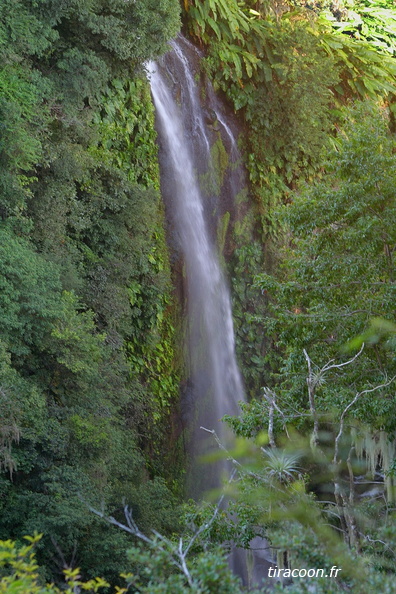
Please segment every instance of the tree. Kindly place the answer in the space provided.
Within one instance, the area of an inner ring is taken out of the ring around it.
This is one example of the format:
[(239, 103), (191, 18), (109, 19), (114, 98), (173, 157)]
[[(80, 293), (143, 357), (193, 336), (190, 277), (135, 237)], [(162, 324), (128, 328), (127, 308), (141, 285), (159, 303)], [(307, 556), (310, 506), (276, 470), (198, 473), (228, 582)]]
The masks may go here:
[(207, 592), (216, 592), (220, 594), (236, 594), (241, 593), (239, 579), (229, 571), (224, 551), (221, 546), (211, 543), (208, 535), (219, 514), (224, 498), (224, 493), (210, 514), (199, 527), (194, 525), (188, 530), (187, 534), (177, 539), (165, 537), (157, 531), (153, 531), (153, 536), (147, 536), (138, 526), (129, 508), (125, 505), (124, 510), (126, 523), (121, 522), (99, 510), (89, 507), (93, 513), (137, 539), (139, 544), (128, 551), (130, 561), (138, 564), (138, 572), (126, 576), (128, 584), (147, 594), (174, 593), (181, 594), (188, 593), (203, 594)]
[(254, 194), (257, 199), (265, 241), (277, 235), (278, 224), (272, 213), (277, 204), (290, 200), (290, 191), (301, 178), (312, 180), (318, 171), (319, 155), (332, 132), (331, 125), (339, 116), (335, 109), (352, 97), (385, 97), (391, 100), (396, 90), (395, 81), (396, 67), (392, 57), (368, 39), (358, 39), (336, 33), (328, 19), (318, 16), (308, 3), (282, 2), (224, 2), (213, 0), (199, 2), (185, 1), (185, 17), (190, 34), (208, 47), (207, 68), (216, 85), (223, 91), (247, 124), (250, 133), (246, 143), (247, 165)]
[(179, 31), (179, 3), (175, 0), (141, 2), (74, 0), (57, 1), (6, 0), (0, 3), (0, 218), (0, 481), (1, 533), (18, 540), (35, 530), (46, 533), (38, 546), (38, 556), (47, 577), (59, 581), (63, 564), (80, 564), (85, 575), (96, 575), (98, 565), (107, 577), (119, 582), (119, 572), (126, 568), (125, 537), (93, 519), (78, 497), (79, 492), (96, 505), (96, 497), (105, 501), (114, 515), (123, 497), (132, 508), (143, 527), (154, 526), (167, 532), (176, 524), (173, 495), (161, 475), (169, 474), (162, 448), (167, 436), (160, 426), (169, 413), (171, 399), (177, 396), (177, 375), (174, 362), (170, 277), (160, 201), (153, 109), (142, 63), (167, 49), (166, 41)]
[[(340, 361), (342, 347), (367, 328), (372, 318), (381, 317), (391, 320), (394, 314), (394, 267), (393, 256), (396, 243), (395, 229), (396, 215), (394, 196), (395, 170), (394, 139), (388, 130), (386, 112), (370, 104), (357, 104), (349, 113), (344, 130), (340, 132), (327, 164), (322, 180), (296, 194), (294, 202), (283, 209), (282, 216), (288, 227), (288, 239), (283, 251), (282, 264), (277, 278), (270, 275), (258, 275), (257, 285), (268, 300), (269, 317), (262, 322), (273, 339), (273, 347), (285, 358), (283, 363), (276, 363), (269, 351), (267, 361), (276, 372), (277, 382), (286, 389), (294, 405), (300, 403), (305, 379), (300, 371), (304, 363), (303, 348), (307, 350), (314, 361), (323, 361), (326, 352)], [(333, 390), (332, 383), (336, 376), (329, 378), (323, 395), (328, 409), (344, 407), (349, 400), (351, 390), (359, 390), (375, 383), (381, 384), (384, 373), (394, 375), (394, 357), (384, 340), (368, 347), (340, 386)], [(394, 431), (394, 403), (392, 390), (388, 390), (379, 398), (373, 398), (357, 406), (355, 416), (373, 427)]]
[[(73, 594), (81, 588), (85, 591), (94, 593), (109, 585), (106, 581), (100, 578), (95, 578), (84, 583), (81, 579), (78, 570), (65, 569), (64, 576), (67, 583), (66, 588), (60, 589), (51, 584), (47, 584), (43, 585), (39, 577), (39, 567), (36, 562), (34, 547), (40, 540), (42, 535), (36, 534), (32, 537), (26, 535), (25, 539), (30, 543), (21, 546), (10, 540), (6, 541), (0, 541), (0, 593), (25, 594), (59, 594), (64, 591), (67, 594)], [(116, 589), (116, 592), (125, 592), (125, 590)]]

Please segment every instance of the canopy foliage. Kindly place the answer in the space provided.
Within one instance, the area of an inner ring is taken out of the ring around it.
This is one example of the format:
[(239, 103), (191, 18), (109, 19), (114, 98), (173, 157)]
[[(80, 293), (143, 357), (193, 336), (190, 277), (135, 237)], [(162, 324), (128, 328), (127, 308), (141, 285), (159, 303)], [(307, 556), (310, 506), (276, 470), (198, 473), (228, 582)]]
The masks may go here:
[[(171, 309), (170, 278), (159, 194), (153, 110), (142, 64), (166, 49), (166, 43), (179, 29), (179, 7), (177, 1), (142, 2), (74, 0), (1, 0), (0, 5), (0, 290), (0, 470), (0, 532), (16, 540), (36, 530), (45, 534), (37, 552), (48, 578), (60, 579), (60, 568), (77, 557), (86, 575), (100, 573), (119, 581), (118, 572), (126, 566), (125, 538), (97, 524), (80, 498), (102, 501), (114, 510), (125, 496), (145, 525), (169, 526), (172, 516), (172, 504), (160, 513), (156, 498), (173, 500), (163, 477), (166, 473), (158, 453), (165, 441), (160, 423), (166, 421), (178, 384), (174, 355), (174, 333)], [(158, 371), (163, 372), (163, 382), (158, 382)], [(145, 440), (150, 432), (152, 445)]]

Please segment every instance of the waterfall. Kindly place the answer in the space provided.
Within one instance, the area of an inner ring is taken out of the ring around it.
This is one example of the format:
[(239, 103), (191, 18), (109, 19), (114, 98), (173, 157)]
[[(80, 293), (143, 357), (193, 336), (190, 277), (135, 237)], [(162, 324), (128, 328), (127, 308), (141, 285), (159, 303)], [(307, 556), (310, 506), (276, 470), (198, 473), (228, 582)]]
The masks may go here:
[[(189, 50), (193, 60), (197, 50), (181, 37), (171, 43), (172, 49), (159, 63), (148, 65), (152, 94), (155, 106), (160, 147), (161, 185), (167, 206), (177, 250), (181, 251), (185, 274), (185, 289), (187, 297), (187, 356), (190, 380), (190, 417), (192, 454), (202, 454), (202, 442), (209, 439), (199, 427), (202, 425), (214, 430), (226, 439), (225, 430), (220, 420), (226, 414), (235, 415), (240, 412), (238, 402), (244, 399), (243, 387), (236, 360), (231, 302), (226, 280), (221, 267), (213, 229), (216, 225), (210, 222), (210, 213), (217, 198), (209, 190), (215, 184), (211, 177), (216, 175), (211, 160), (211, 148), (214, 137), (222, 131), (225, 140), (235, 152), (236, 143), (231, 130), (214, 102), (210, 117), (216, 122), (217, 133), (207, 123), (208, 115), (202, 107), (191, 64), (185, 53)], [(193, 475), (193, 494), (197, 495), (200, 488)], [(206, 491), (211, 486), (206, 477), (203, 487)], [(203, 189), (202, 178), (208, 189)], [(212, 482), (219, 484), (218, 476)]]
[[(238, 166), (239, 154), (233, 128), (209, 83), (204, 87), (206, 102), (204, 108), (195, 79), (199, 72), (200, 52), (180, 35), (171, 45), (172, 49), (157, 63), (151, 63), (147, 66), (156, 113), (156, 125), (158, 133), (161, 186), (171, 233), (171, 248), (174, 260), (180, 259), (183, 263), (187, 316), (186, 338), (189, 387), (184, 396), (184, 405), (188, 415), (190, 464), (188, 493), (198, 499), (206, 491), (221, 484), (220, 473), (226, 469), (226, 463), (199, 466), (199, 457), (204, 451), (218, 449), (213, 439), (200, 429), (201, 425), (215, 430), (225, 445), (230, 436), (220, 419), (225, 415), (238, 415), (240, 411), (238, 403), (244, 400), (244, 391), (236, 359), (231, 302), (216, 243), (216, 231), (219, 220), (219, 203), (226, 200), (229, 208), (245, 184), (242, 168)], [(253, 569), (248, 577), (246, 551), (234, 550), (230, 563), (245, 583), (260, 583), (271, 563), (267, 556), (253, 552)], [(229, 160), (224, 177), (220, 182), (212, 156), (212, 146), (220, 139)], [(258, 548), (269, 548), (266, 542), (257, 537), (252, 544)]]

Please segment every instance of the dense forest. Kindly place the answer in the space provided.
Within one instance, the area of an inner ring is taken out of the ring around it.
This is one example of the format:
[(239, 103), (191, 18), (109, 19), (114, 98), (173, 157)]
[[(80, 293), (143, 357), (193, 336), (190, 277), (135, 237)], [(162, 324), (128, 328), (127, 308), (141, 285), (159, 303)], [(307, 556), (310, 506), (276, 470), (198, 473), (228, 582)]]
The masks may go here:
[[(396, 444), (395, 439), (396, 333), (395, 308), (396, 188), (396, 9), (388, 0), (243, 0), (0, 0), (0, 591), (20, 594), (61, 592), (236, 593), (249, 589), (229, 568), (227, 557), (232, 547), (248, 549), (252, 538), (264, 538), (280, 571), (276, 579), (249, 587), (252, 592), (394, 592), (396, 588)], [(208, 493), (206, 502), (185, 501), (186, 456), (181, 418), (181, 386), (187, 379), (182, 350), (182, 304), (172, 263), (161, 196), (155, 116), (145, 64), (163, 54), (180, 30), (202, 51), (201, 79), (208, 79), (238, 122), (240, 147), (247, 180), (245, 205), (219, 234), (232, 295), (237, 354), (247, 394), (241, 416), (223, 419), (235, 433), (235, 449), (227, 452), (219, 439), (219, 455), (228, 458), (234, 469), (223, 493)], [(341, 570), (328, 577), (307, 570), (335, 567)]]

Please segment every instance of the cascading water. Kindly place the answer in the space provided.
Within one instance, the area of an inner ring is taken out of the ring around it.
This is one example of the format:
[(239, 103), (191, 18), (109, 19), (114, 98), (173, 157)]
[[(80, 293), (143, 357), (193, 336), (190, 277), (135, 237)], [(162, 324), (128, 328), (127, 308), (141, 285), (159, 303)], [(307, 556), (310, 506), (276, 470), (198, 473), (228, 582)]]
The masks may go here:
[[(235, 356), (235, 351), (231, 304), (229, 294), (207, 218), (204, 195), (199, 183), (199, 176), (205, 176), (207, 186), (211, 185), (211, 154), (210, 149), (212, 142), (199, 99), (198, 90), (182, 46), (189, 43), (182, 39), (171, 43), (173, 49), (160, 64), (149, 64), (152, 94), (155, 106), (161, 148), (161, 183), (172, 221), (172, 226), (181, 250), (185, 268), (188, 317), (188, 359), (193, 405), (193, 428), (192, 447), (200, 453), (202, 440), (208, 437), (198, 428), (203, 425), (224, 434), (219, 420), (226, 414), (234, 415), (239, 413), (238, 402), (244, 398), (243, 389)], [(199, 495), (196, 477), (193, 477), (195, 495)], [(231, 130), (223, 125), (224, 132), (231, 137)], [(210, 488), (206, 477), (204, 489)]]
[[(181, 36), (171, 43), (172, 50), (157, 63), (149, 63), (148, 68), (153, 99), (155, 105), (160, 154), (161, 190), (165, 200), (172, 238), (172, 251), (183, 260), (187, 310), (187, 359), (189, 366), (189, 388), (184, 400), (188, 403), (189, 452), (191, 460), (189, 494), (197, 498), (209, 489), (221, 485), (219, 474), (226, 465), (206, 465), (203, 472), (199, 465), (199, 457), (205, 450), (217, 448), (214, 442), (199, 427), (203, 426), (216, 430), (223, 442), (227, 442), (227, 433), (220, 419), (225, 415), (237, 415), (240, 411), (238, 402), (245, 399), (236, 359), (231, 304), (227, 284), (220, 264), (215, 232), (219, 217), (216, 213), (221, 195), (228, 194), (229, 205), (244, 184), (243, 175), (235, 163), (239, 158), (234, 134), (211, 87), (207, 87), (205, 91), (210, 103), (210, 108), (202, 107), (194, 75), (198, 70), (194, 65), (201, 58), (197, 49)], [(219, 173), (214, 166), (211, 152), (216, 140), (221, 142), (230, 160), (226, 174), (219, 185)]]

